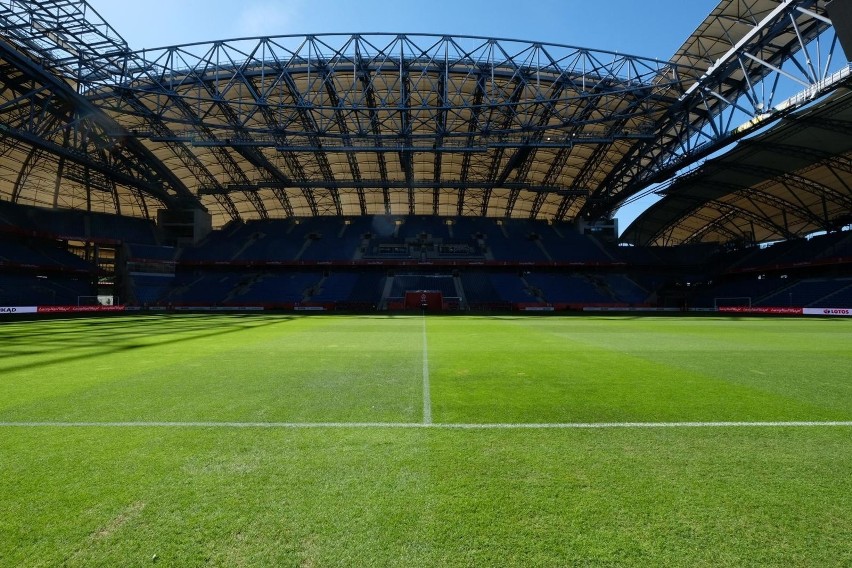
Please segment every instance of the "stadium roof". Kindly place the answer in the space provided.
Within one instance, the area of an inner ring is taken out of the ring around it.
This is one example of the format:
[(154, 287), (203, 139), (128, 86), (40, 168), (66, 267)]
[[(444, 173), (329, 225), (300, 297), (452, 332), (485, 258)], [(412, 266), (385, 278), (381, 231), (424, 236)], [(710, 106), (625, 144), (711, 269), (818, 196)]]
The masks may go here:
[(662, 193), (665, 197), (640, 216), (623, 234), (623, 239), (634, 244), (668, 245), (695, 242), (764, 242), (800, 237), (814, 232), (836, 230), (852, 222), (852, 92), (842, 88), (827, 101), (805, 111), (790, 115), (768, 133), (741, 141), (734, 150), (707, 162), (697, 169), (673, 181)]
[[(83, 1), (9, 1), (1, 6), (0, 64), (5, 78), (0, 93), (0, 199), (41, 206), (78, 208), (148, 217), (161, 207), (201, 207), (211, 212), (216, 227), (232, 220), (316, 215), (423, 214), (594, 220), (610, 217), (622, 203), (713, 151), (780, 118), (811, 99), (777, 108), (776, 88), (759, 90), (761, 81), (791, 81), (818, 97), (836, 87), (838, 79), (829, 65), (812, 66), (814, 40), (832, 29), (822, 0), (723, 0), (669, 62), (577, 47), (492, 38), (386, 34), (288, 36), (231, 40), (135, 51)], [(735, 129), (742, 118), (751, 121), (746, 129)]]

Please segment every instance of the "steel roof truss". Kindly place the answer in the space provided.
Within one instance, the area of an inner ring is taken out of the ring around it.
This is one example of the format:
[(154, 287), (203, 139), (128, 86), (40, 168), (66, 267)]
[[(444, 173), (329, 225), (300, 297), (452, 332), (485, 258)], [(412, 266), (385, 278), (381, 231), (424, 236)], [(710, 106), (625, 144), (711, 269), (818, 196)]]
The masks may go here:
[[(822, 35), (834, 33), (827, 23), (827, 18), (813, 18), (820, 0), (788, 0), (779, 4), (723, 56), (717, 60), (683, 95), (680, 103), (670, 107), (664, 120), (658, 123), (657, 140), (637, 145), (610, 173), (600, 190), (601, 198), (591, 203), (583, 212), (593, 217), (604, 215), (612, 211), (628, 197), (637, 193), (656, 179), (699, 159), (714, 147), (724, 146), (733, 140), (730, 128), (716, 128), (713, 117), (730, 124), (739, 113), (762, 121), (771, 120), (772, 99), (781, 78), (807, 88), (807, 94), (782, 103), (785, 114), (810, 101), (814, 96), (830, 91), (849, 71), (829, 75), (829, 66), (819, 70), (810, 63), (801, 64), (798, 60), (798, 53), (807, 60), (817, 59), (809, 54), (810, 45)], [(706, 118), (692, 112), (706, 101), (704, 93), (710, 93), (716, 102), (708, 104)], [(757, 93), (769, 76), (775, 82), (768, 93)], [(756, 108), (750, 112), (736, 101), (743, 96)], [(678, 123), (689, 123), (691, 128), (679, 128), (679, 134), (667, 137), (666, 132), (678, 132)], [(801, 76), (783, 68), (788, 61)], [(829, 58), (837, 42), (833, 40), (830, 44)], [(744, 73), (744, 78), (736, 79), (737, 73)], [(698, 143), (703, 138), (707, 143)]]
[[(374, 137), (374, 143), (376, 147), (382, 147), (382, 131), (376, 108), (377, 103), (376, 96), (372, 83), (372, 77), (368, 65), (361, 59), (360, 52), (356, 51), (356, 68), (362, 87), (364, 99), (367, 107), (370, 123), (370, 129)], [(383, 152), (377, 152), (376, 155), (380, 176), (382, 181), (381, 186), (383, 195), (384, 213), (389, 214), (391, 210), (390, 193), (387, 183), (388, 179), (387, 167)]]
[(310, 104), (304, 99), (291, 75), (286, 71), (282, 71), (279, 78), (289, 91), (291, 96), (297, 101), (296, 111), (311, 144), (315, 149), (312, 154), (316, 160), (323, 179), (329, 182), (329, 194), (332, 198), (336, 214), (341, 216), (342, 210), (338, 193), (331, 188), (334, 181), (334, 177), (321, 141), (317, 133), (320, 127), (309, 108)]
[(736, 211), (736, 215), (741, 217), (766, 229), (784, 238), (795, 238), (795, 235), (791, 233), (784, 227), (779, 225), (769, 218), (732, 204), (716, 201), (711, 202), (721, 209), (731, 209)]
[[(160, 142), (167, 146), (170, 150), (184, 165), (193, 174), (200, 186), (209, 185), (216, 186), (220, 184), (194, 153), (190, 151), (185, 142), (181, 142), (161, 118), (153, 112), (139, 100), (134, 92), (126, 90), (123, 94), (123, 100), (135, 109), (144, 118), (154, 134), (160, 138)], [(240, 215), (233, 201), (225, 194), (218, 202), (224, 206), (232, 220), (240, 220)]]
[[(734, 240), (745, 238), (750, 240), (753, 239), (753, 235), (748, 235), (742, 232), (736, 232), (729, 227), (728, 223), (734, 215), (734, 211), (732, 210), (727, 213), (715, 218), (711, 218), (703, 215), (695, 215), (695, 217), (705, 221), (705, 225), (682, 242), (681, 244), (700, 242), (704, 235), (714, 230), (724, 234), (728, 235), (729, 239)], [(670, 242), (666, 245), (676, 244)], [(676, 230), (673, 226), (672, 231)]]
[(779, 210), (793, 210), (800, 218), (820, 221), (814, 217), (806, 210), (802, 210), (797, 207), (790, 207), (790, 202), (754, 188), (744, 188), (735, 184), (718, 183), (717, 186), (729, 188), (731, 194), (748, 201), (755, 209), (759, 210), (760, 214), (752, 212), (735, 204), (717, 199), (708, 200), (707, 203), (714, 203), (718, 205), (733, 208), (742, 216), (786, 238), (795, 238), (795, 235), (782, 226), (773, 221), (765, 211), (754, 202), (755, 199), (767, 205), (774, 207)]
[[(538, 130), (532, 135), (531, 142), (540, 142), (545, 134), (545, 129), (554, 113), (554, 106), (550, 101), (559, 97), (564, 86), (562, 83), (554, 85), (553, 90), (549, 95), (548, 99), (540, 101), (537, 124)], [(519, 149), (513, 159), (521, 162), (515, 169), (515, 180), (522, 182), (526, 180), (537, 153), (537, 148), (534, 146), (529, 146), (530, 150), (527, 151), (526, 155), (521, 154), (523, 148)], [(520, 193), (519, 189), (513, 189), (510, 194), (506, 209), (506, 216), (510, 217)], [(541, 206), (537, 196), (532, 206), (535, 207), (536, 202)]]
[[(829, 195), (834, 199), (844, 204), (845, 207), (852, 209), (852, 198), (824, 184), (816, 182), (796, 173), (779, 171), (773, 168), (739, 164), (728, 164), (729, 168), (741, 171), (754, 173), (767, 176), (781, 183), (792, 185), (797, 188), (808, 192), (815, 195)], [(802, 207), (807, 207), (802, 203)]]
[[(493, 187), (499, 187), (504, 184), (511, 171), (518, 165), (518, 161), (525, 158), (522, 154), (528, 154), (530, 150), (522, 146), (507, 162), (502, 173), (498, 175), (504, 152), (504, 147), (498, 146), (493, 151), (488, 176), (494, 186), (485, 189), (485, 193), (481, 194), (480, 216), (486, 216)], [(527, 86), (527, 78), (522, 74), (517, 74), (515, 78), (516, 82), (509, 99), (511, 103), (517, 103)], [(506, 130), (511, 123), (515, 122), (517, 115), (517, 108), (512, 104), (506, 107), (502, 107), (502, 122), (498, 128), (500, 130)], [(524, 143), (529, 142), (525, 138)]]
[[(335, 120), (343, 138), (343, 143), (345, 147), (352, 147), (352, 142), (347, 121), (342, 111), (340, 98), (334, 85), (329, 79), (333, 74), (328, 68), (324, 68), (326, 75), (324, 82), (326, 93), (334, 109)], [(356, 181), (361, 181), (361, 173), (355, 153), (347, 150), (346, 155), (347, 161), (352, 179)], [(363, 188), (358, 188), (357, 193), (360, 213), (366, 216), (367, 210), (365, 196)]]
[(29, 176), (35, 168), (40, 157), (39, 153), (46, 151), (36, 146), (31, 146), (23, 162), (12, 188), (10, 201), (14, 203), (17, 202), (23, 188), (26, 184)]

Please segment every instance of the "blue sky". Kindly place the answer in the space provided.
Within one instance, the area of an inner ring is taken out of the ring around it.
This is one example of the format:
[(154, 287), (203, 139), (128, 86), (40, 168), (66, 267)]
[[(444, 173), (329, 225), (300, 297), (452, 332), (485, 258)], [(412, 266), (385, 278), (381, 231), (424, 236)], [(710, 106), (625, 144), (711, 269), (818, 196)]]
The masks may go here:
[(90, 0), (90, 4), (135, 48), (153, 47), (248, 36), (337, 32), (351, 33), (360, 32), (431, 33), (509, 38), (575, 45), (667, 59), (717, 4), (717, 0), (531, 0), (433, 0), (422, 2), (364, 0), (350, 1), (312, 0), (149, 0), (140, 3), (122, 0)]
[[(717, 0), (438, 0), (426, 2), (363, 0), (354, 1), (304, 0), (150, 0), (135, 2), (124, 0), (89, 0), (90, 5), (135, 49), (148, 48), (231, 38), (293, 34), (376, 32), (470, 35), (518, 39), (587, 47), (668, 60), (717, 4)], [(621, 230), (652, 200), (645, 200), (619, 211), (618, 215)]]

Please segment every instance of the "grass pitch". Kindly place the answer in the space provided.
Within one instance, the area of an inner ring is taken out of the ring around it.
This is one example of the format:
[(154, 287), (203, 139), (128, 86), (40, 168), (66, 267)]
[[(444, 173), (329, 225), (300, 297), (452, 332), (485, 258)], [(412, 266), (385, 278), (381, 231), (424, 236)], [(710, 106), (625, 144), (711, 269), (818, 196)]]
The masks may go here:
[[(310, 316), (180, 315), (0, 323), (0, 566), (564, 566), (811, 566), (850, 565), (852, 551), (852, 425), (770, 426), (778, 422), (852, 422), (852, 322), (806, 319)], [(717, 423), (763, 423), (749, 426), (628, 427), (627, 423)], [(564, 427), (580, 424), (616, 424), (605, 429)]]

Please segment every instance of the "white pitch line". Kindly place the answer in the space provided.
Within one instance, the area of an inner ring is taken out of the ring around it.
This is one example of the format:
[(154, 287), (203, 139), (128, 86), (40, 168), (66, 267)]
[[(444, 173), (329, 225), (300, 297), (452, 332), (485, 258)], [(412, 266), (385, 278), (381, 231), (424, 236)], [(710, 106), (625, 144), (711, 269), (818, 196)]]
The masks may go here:
[(22, 421), (12, 422), (0, 422), (0, 428), (39, 428), (43, 427), (66, 428), (87, 428), (94, 427), (117, 428), (246, 428), (291, 429), (426, 429), (490, 430), (589, 429), (644, 429), (667, 428), (800, 428), (823, 427), (852, 427), (852, 421), (785, 421), (763, 422), (728, 421), (718, 422), (611, 422), (589, 423), (429, 423), (407, 422), (278, 422), (156, 421), (98, 422), (38, 421), (28, 422)]
[(422, 378), (423, 404), (423, 425), (432, 425), (432, 418), (429, 369), (428, 356), (428, 349), (426, 323), (425, 313), (422, 317), (422, 337), (423, 353), (422, 357), (423, 361)]

